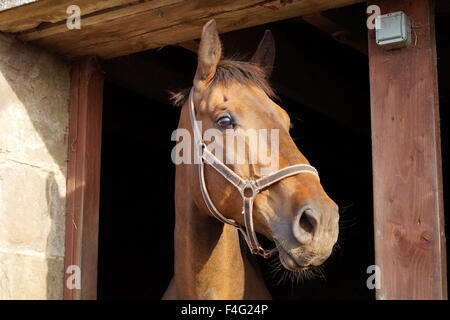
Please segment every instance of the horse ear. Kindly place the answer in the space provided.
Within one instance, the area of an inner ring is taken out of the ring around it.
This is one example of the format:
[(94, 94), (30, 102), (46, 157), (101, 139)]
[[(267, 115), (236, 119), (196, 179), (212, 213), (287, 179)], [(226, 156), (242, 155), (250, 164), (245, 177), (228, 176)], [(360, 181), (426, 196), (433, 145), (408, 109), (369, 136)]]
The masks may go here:
[(268, 78), (271, 75), (273, 68), (275, 56), (275, 44), (273, 36), (271, 30), (266, 30), (264, 36), (259, 44), (257, 49), (250, 61), (258, 65), (264, 69)]
[(216, 23), (214, 19), (212, 19), (205, 24), (203, 28), (201, 39), (198, 51), (198, 63), (196, 73), (194, 79), (194, 86), (197, 87), (200, 85), (204, 85), (215, 75), (216, 69), (221, 57), (222, 51), (221, 45), (218, 33), (216, 27)]

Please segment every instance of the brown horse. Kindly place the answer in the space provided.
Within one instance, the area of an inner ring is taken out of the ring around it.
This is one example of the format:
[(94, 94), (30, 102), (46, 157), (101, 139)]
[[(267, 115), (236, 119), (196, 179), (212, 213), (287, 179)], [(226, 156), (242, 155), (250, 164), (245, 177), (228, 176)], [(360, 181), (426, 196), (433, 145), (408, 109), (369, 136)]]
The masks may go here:
[[(176, 217), (174, 238), (175, 244), (175, 262), (174, 275), (163, 299), (269, 299), (270, 295), (259, 272), (241, 249), (238, 231), (234, 226), (222, 223), (213, 217), (200, 188), (199, 164), (177, 164), (175, 195)], [(202, 122), (202, 131), (215, 127), (225, 135), (225, 130), (248, 129), (278, 129), (279, 168), (302, 164), (309, 165), (308, 161), (297, 148), (289, 133), (290, 121), (288, 114), (271, 99), (274, 94), (267, 81), (273, 67), (275, 46), (270, 31), (266, 32), (257, 50), (250, 61), (221, 60), (222, 50), (215, 23), (213, 19), (204, 25), (198, 54), (198, 64), (193, 83), (192, 102), (196, 120)], [(328, 197), (315, 174), (300, 173), (282, 179), (260, 192), (254, 197), (252, 225), (257, 232), (275, 243), (280, 263), (291, 272), (298, 273), (323, 263), (330, 255), (338, 236), (339, 207)], [(205, 164), (204, 171), (205, 186), (215, 207), (225, 217), (241, 226), (245, 226), (242, 201), (243, 197), (234, 186), (210, 165)], [(186, 93), (173, 96), (177, 103), (183, 105), (178, 127), (186, 129), (193, 134), (189, 100)], [(228, 168), (244, 179), (257, 179), (261, 177), (261, 167), (257, 164), (227, 164)], [(231, 153), (224, 144), (223, 154)]]

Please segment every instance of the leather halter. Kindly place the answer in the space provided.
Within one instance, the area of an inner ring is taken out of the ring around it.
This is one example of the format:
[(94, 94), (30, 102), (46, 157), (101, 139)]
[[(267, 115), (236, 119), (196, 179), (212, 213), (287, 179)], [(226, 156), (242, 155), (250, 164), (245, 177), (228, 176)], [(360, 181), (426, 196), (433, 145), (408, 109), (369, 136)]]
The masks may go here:
[[(192, 127), (194, 134), (194, 151), (195, 155), (200, 161), (198, 168), (199, 172), (199, 177), (201, 190), (205, 204), (213, 216), (223, 223), (232, 225), (241, 232), (250, 250), (254, 254), (258, 254), (266, 258), (272, 256), (278, 249), (266, 250), (259, 244), (254, 228), (253, 221), (253, 202), (255, 197), (260, 191), (285, 178), (302, 173), (309, 173), (314, 175), (319, 178), (317, 170), (313, 167), (307, 164), (300, 164), (289, 166), (256, 180), (244, 180), (210, 152), (203, 141), (201, 133), (195, 117), (195, 108), (193, 100), (193, 94), (194, 88), (192, 88), (189, 95), (189, 110)], [(227, 218), (220, 213), (214, 205), (209, 195), (206, 185), (204, 173), (204, 167), (205, 163), (210, 165), (234, 186), (238, 189), (243, 199), (243, 209), (242, 213), (244, 216), (245, 228), (233, 220)]]

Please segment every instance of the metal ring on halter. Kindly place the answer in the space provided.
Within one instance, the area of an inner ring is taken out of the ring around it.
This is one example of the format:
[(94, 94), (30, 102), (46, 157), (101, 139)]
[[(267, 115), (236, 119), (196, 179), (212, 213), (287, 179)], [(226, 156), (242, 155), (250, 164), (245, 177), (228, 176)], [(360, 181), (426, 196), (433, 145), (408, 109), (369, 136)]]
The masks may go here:
[[(253, 198), (258, 194), (259, 190), (255, 186), (252, 180), (245, 180), (245, 185), (241, 188), (239, 190), (240, 193), (243, 198)], [(251, 196), (247, 196), (245, 195), (245, 191), (248, 190), (249, 188), (252, 192), (252, 194)]]

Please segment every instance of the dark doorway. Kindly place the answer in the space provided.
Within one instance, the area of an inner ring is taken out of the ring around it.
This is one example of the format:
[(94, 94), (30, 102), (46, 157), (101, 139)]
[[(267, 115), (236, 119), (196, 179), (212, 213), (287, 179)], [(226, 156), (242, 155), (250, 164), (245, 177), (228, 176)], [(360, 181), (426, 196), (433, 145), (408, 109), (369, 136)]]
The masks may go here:
[(110, 83), (106, 81), (104, 94), (103, 132), (102, 151), (100, 208), (99, 253), (98, 280), (98, 299), (160, 299), (173, 272), (173, 242), (174, 208), (173, 194), (174, 186), (174, 166), (171, 161), (170, 153), (171, 149), (170, 137), (173, 130), (177, 125), (179, 110), (156, 102)]
[[(300, 150), (319, 171), (324, 188), (341, 208), (341, 227), (339, 247), (323, 267), (324, 277), (305, 281), (297, 285), (286, 283), (277, 284), (278, 278), (271, 279), (271, 269), (266, 261), (258, 259), (270, 291), (275, 299), (374, 299), (374, 291), (367, 288), (367, 267), (374, 264), (369, 90), (367, 56), (341, 43), (314, 27), (296, 19), (221, 35), (227, 55), (233, 54), (236, 49), (245, 54), (254, 50), (265, 29), (272, 29), (277, 46), (273, 85), (280, 97), (278, 103), (289, 112), (294, 126), (291, 133)], [(170, 152), (175, 143), (170, 141), (171, 134), (177, 125), (180, 110), (170, 106), (167, 91), (188, 87), (192, 81), (196, 65), (196, 54), (180, 47), (165, 47), (158, 51), (151, 51), (104, 62), (107, 81), (105, 85), (102, 156), (98, 291), (98, 299), (160, 299), (170, 280), (173, 272), (174, 182), (175, 166), (171, 163)]]

